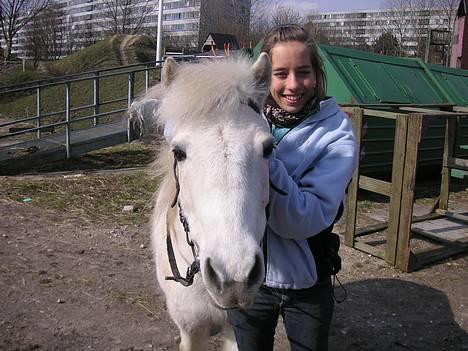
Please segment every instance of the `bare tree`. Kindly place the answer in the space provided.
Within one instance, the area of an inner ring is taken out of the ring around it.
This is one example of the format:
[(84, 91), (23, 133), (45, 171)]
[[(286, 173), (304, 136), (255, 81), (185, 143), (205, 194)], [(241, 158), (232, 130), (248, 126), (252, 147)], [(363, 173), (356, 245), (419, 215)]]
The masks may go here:
[(440, 19), (443, 25), (446, 25), (453, 35), (449, 35), (448, 48), (446, 52), (445, 62), (448, 66), (450, 63), (450, 59), (452, 50), (453, 40), (454, 39), (453, 34), (454, 26), (456, 17), (456, 13), (460, 2), (459, 0), (435, 0), (438, 8), (442, 10), (443, 18)]
[(49, 0), (0, 0), (0, 19), (1, 33), (6, 46), (5, 55), (5, 61), (10, 61), (13, 42), (19, 31), (28, 23), (49, 4)]
[(35, 66), (39, 60), (58, 60), (62, 55), (62, 43), (64, 35), (64, 27), (61, 20), (64, 18), (64, 10), (55, 4), (52, 4), (46, 8), (24, 27), (24, 43), (23, 47), (28, 57), (33, 58)]
[(102, 28), (108, 35), (117, 34), (140, 34), (143, 25), (147, 16), (152, 12), (154, 5), (150, 4), (151, 0), (102, 0), (101, 7), (102, 5), (103, 15)]
[(384, 6), (388, 11), (385, 12), (385, 22), (383, 26), (386, 30), (388, 32), (394, 33), (398, 40), (399, 41), (401, 50), (395, 53), (399, 56), (403, 56), (404, 52), (405, 43), (407, 43), (415, 24), (414, 20), (411, 15), (412, 7), (411, 0), (384, 0)]
[(249, 40), (250, 38), (249, 44), (253, 46), (262, 39), (271, 27), (271, 9), (273, 6), (273, 0), (251, 0), (250, 15), (250, 24), (249, 33), (250, 31)]
[(208, 34), (212, 32), (227, 34), (231, 34), (235, 36), (240, 46), (245, 47), (249, 45), (249, 34), (250, 12), (251, 11), (247, 1), (244, 3), (237, 4), (231, 1), (208, 0), (202, 2), (200, 8), (199, 39), (200, 37), (199, 46), (200, 48)]
[(276, 5), (271, 16), (271, 24), (274, 26), (285, 24), (303, 24), (303, 19), (300, 13), (291, 7)]
[[(414, 53), (416, 56), (423, 57), (428, 44), (429, 32), (431, 27), (437, 27), (441, 29), (449, 29), (454, 18), (455, 0), (385, 0), (383, 3), (385, 8), (389, 9), (385, 28), (395, 34), (400, 42), (401, 50), (400, 54), (403, 55), (405, 50), (408, 50), (408, 44), (413, 44)], [(438, 23), (433, 22), (438, 19)]]

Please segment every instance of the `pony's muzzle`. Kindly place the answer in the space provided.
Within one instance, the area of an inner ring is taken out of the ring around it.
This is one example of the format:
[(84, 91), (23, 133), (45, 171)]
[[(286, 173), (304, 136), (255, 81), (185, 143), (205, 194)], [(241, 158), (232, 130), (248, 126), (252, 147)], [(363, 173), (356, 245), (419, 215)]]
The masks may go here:
[(264, 279), (264, 265), (262, 253), (256, 253), (252, 264), (245, 264), (245, 258), (240, 258), (239, 264), (236, 267), (236, 272), (230, 272), (215, 263), (217, 262), (208, 257), (202, 266), (202, 272), (206, 287), (215, 304), (222, 308), (246, 308), (251, 305), (258, 290)]

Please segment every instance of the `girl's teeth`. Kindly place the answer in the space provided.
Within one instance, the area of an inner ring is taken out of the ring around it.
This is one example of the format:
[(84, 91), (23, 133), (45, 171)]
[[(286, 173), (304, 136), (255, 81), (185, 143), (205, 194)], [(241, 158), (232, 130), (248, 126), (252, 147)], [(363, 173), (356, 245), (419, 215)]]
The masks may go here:
[(286, 99), (291, 102), (295, 102), (299, 101), (300, 97), (298, 96), (286, 96)]

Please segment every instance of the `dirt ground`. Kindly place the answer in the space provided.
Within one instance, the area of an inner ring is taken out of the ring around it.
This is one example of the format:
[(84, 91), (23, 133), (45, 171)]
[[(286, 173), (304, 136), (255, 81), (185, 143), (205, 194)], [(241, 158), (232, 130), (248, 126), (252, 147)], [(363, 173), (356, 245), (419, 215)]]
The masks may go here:
[[(149, 242), (149, 227), (145, 225), (121, 225), (110, 223), (84, 221), (78, 216), (64, 216), (62, 211), (48, 209), (33, 203), (24, 203), (0, 197), (0, 350), (177, 350), (177, 330), (165, 311), (163, 296), (157, 285)], [(345, 302), (336, 305), (330, 340), (330, 350), (468, 350), (468, 256), (464, 254), (409, 274), (394, 269), (381, 260), (342, 245), (341, 252), (344, 267), (338, 276), (348, 295)], [(279, 331), (276, 350), (289, 350), (284, 335)], [(465, 192), (454, 207), (468, 204)], [(340, 297), (343, 291), (337, 287), (336, 295)]]

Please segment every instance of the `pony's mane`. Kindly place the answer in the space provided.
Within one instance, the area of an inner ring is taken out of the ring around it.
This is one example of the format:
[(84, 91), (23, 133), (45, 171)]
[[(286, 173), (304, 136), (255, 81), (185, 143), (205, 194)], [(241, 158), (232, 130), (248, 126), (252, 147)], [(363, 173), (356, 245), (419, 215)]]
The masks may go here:
[(237, 111), (240, 102), (247, 103), (249, 99), (258, 101), (263, 92), (256, 84), (252, 72), (252, 63), (245, 56), (214, 61), (180, 65), (176, 74), (169, 87), (164, 90), (158, 112), (158, 123), (175, 125), (182, 121), (186, 123), (194, 122), (199, 123), (211, 121), (215, 118), (219, 118), (219, 111)]
[[(180, 65), (172, 82), (165, 88), (162, 83), (155, 86), (145, 95), (144, 99), (155, 99), (159, 101), (159, 105), (155, 118), (151, 122), (163, 127), (167, 123), (172, 126), (182, 123), (212, 123), (218, 121), (222, 115), (219, 111), (238, 111), (239, 102), (246, 103), (250, 100), (263, 103), (266, 87), (260, 87), (256, 84), (252, 70), (252, 63), (248, 58), (242, 57), (223, 59), (218, 61), (208, 60), (197, 63), (184, 63)], [(158, 144), (157, 156), (151, 168), (151, 173), (157, 176), (163, 177), (166, 182), (173, 183), (172, 174), (173, 158), (168, 144), (161, 140)], [(230, 118), (235, 117), (236, 113), (230, 114)], [(176, 184), (172, 184), (169, 188), (173, 188)]]

